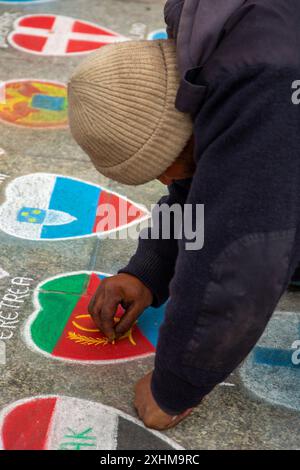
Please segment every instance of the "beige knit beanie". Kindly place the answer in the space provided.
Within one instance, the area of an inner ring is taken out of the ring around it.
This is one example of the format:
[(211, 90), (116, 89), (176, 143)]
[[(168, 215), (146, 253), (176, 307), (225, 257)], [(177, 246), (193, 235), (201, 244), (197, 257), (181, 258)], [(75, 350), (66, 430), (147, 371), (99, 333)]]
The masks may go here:
[(176, 54), (175, 45), (172, 40), (159, 40), (157, 41), (129, 41), (106, 46), (89, 56), (77, 69), (71, 78), (68, 86), (69, 100), (69, 119), (71, 131), (76, 141), (89, 156), (99, 172), (108, 177), (121, 183), (132, 185), (142, 184), (158, 177), (174, 162), (187, 143), (192, 133), (192, 123), (190, 117), (175, 109), (175, 100), (179, 84), (179, 78), (176, 65)]

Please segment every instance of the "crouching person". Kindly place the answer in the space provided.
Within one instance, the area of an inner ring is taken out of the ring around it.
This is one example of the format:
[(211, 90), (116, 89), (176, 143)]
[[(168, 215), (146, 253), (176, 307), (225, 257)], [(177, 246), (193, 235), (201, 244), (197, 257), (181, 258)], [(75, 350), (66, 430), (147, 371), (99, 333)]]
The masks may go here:
[[(291, 103), (292, 82), (300, 77), (300, 4), (295, 0), (222, 1), (169, 1), (166, 6), (166, 18), (170, 39), (155, 41), (133, 41), (106, 46), (90, 56), (75, 72), (69, 83), (69, 109), (71, 130), (75, 139), (88, 154), (99, 172), (120, 183), (138, 185), (157, 179), (168, 185), (169, 195), (162, 198), (158, 204), (178, 204), (183, 208), (205, 205), (204, 246), (189, 249), (192, 241), (184, 236), (178, 240), (173, 228), (170, 239), (141, 236), (136, 253), (119, 273), (101, 284), (89, 307), (95, 322), (111, 341), (122, 336), (149, 305), (159, 306), (169, 298), (165, 319), (160, 331), (154, 370), (136, 383), (135, 404), (140, 417), (146, 425), (158, 429), (167, 429), (177, 424), (243, 361), (261, 336), (299, 261), (300, 171), (300, 108)], [(119, 324), (114, 325), (114, 315), (120, 302), (126, 309)], [(193, 228), (197, 227), (197, 220), (192, 221)]]

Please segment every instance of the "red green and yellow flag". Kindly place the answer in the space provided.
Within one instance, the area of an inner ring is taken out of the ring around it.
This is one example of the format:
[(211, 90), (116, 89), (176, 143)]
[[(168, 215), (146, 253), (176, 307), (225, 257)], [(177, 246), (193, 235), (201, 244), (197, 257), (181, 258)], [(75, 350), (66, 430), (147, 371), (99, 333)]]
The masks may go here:
[[(164, 317), (164, 306), (159, 309), (147, 308), (137, 323), (119, 340), (113, 344), (109, 343), (107, 339), (97, 328), (88, 312), (88, 305), (100, 283), (107, 275), (100, 273), (81, 272), (61, 275), (46, 281), (39, 285), (35, 294), (36, 298), (37, 309), (29, 319), (26, 329), (26, 339), (31, 346), (43, 353), (62, 360), (69, 360), (83, 362), (93, 362), (100, 363), (131, 360), (155, 353), (159, 329)], [(118, 322), (123, 311), (119, 306), (114, 322)]]

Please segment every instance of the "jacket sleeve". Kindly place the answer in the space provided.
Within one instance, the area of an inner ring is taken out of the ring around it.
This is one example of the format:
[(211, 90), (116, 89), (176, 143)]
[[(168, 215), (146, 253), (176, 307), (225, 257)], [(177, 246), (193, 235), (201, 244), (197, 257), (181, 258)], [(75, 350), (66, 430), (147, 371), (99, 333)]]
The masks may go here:
[[(161, 216), (156, 218), (154, 224), (152, 231), (157, 234), (156, 240), (150, 236), (150, 228), (142, 230), (137, 250), (135, 254), (130, 260), (127, 266), (120, 270), (119, 273), (126, 273), (131, 274), (138, 278), (150, 289), (153, 294), (154, 298), (153, 306), (157, 307), (164, 303), (169, 297), (169, 285), (174, 273), (175, 264), (178, 253), (178, 240), (175, 236), (176, 225), (174, 225), (174, 215), (170, 212), (170, 239), (163, 239), (161, 231)], [(169, 195), (161, 198), (156, 207), (162, 214), (174, 205), (179, 204), (181, 211), (187, 197), (191, 181), (187, 179), (172, 184), (169, 188)]]
[(249, 353), (261, 335), (289, 281), (300, 255), (297, 240), (300, 210), (300, 158), (299, 107), (291, 103), (291, 85), (295, 76), (295, 70), (262, 67), (244, 67), (243, 71), (224, 73), (210, 88), (207, 100), (197, 117), (194, 130), (198, 165), (186, 203), (194, 205), (205, 204), (205, 241), (202, 250), (186, 250), (186, 239), (181, 240), (165, 319), (160, 332), (152, 384), (152, 392), (158, 404), (168, 413), (177, 414), (200, 403), (203, 397), (228, 376)]

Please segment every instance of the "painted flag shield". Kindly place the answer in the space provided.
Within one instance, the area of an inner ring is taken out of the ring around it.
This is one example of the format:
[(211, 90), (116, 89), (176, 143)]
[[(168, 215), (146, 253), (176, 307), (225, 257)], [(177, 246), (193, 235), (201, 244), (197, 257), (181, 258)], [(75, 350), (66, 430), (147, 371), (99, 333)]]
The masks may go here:
[(18, 18), (14, 25), (14, 30), (8, 36), (8, 41), (11, 46), (23, 52), (47, 56), (69, 56), (89, 53), (108, 44), (128, 40), (125, 37), (105, 27), (89, 22), (65, 16), (45, 14), (36, 14), (34, 15), (28, 15)]
[(65, 84), (57, 82), (36, 79), (19, 79), (0, 83), (0, 120), (11, 125), (22, 127), (37, 129), (65, 128), (68, 126), (67, 107), (67, 88)]
[(127, 450), (136, 449), (159, 450), (182, 449), (179, 445), (162, 434), (145, 428), (142, 424), (130, 416), (118, 410), (101, 404), (80, 399), (62, 396), (41, 396), (18, 401), (3, 409), (0, 415), (0, 449), (9, 450)]
[[(154, 354), (157, 344), (159, 328), (164, 318), (164, 307), (157, 309), (150, 308), (146, 309), (137, 322), (120, 340), (113, 344), (109, 343), (106, 337), (99, 331), (88, 313), (88, 305), (102, 280), (109, 275), (101, 273), (80, 272), (66, 274), (53, 278), (39, 285), (35, 294), (36, 310), (26, 323), (25, 330), (25, 339), (31, 348), (56, 359), (86, 363), (104, 363), (123, 362), (147, 356)], [(120, 306), (115, 317), (115, 322), (119, 321), (123, 311)]]
[(61, 240), (88, 237), (97, 235), (104, 236), (135, 224), (148, 220), (150, 215), (146, 208), (140, 206), (126, 198), (99, 186), (76, 179), (64, 176), (42, 173), (37, 173), (17, 178), (8, 185), (6, 195), (6, 201), (0, 208), (0, 229), (10, 235), (20, 238), (32, 240)]

